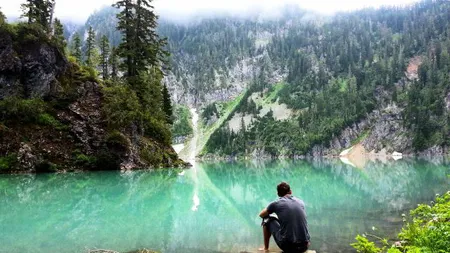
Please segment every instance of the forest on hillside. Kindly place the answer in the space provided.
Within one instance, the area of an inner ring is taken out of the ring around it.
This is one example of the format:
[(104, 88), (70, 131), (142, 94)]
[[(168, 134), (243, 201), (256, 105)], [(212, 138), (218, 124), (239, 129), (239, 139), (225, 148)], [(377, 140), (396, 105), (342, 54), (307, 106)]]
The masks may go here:
[[(174, 116), (176, 124), (172, 129), (176, 138), (183, 138), (192, 133), (185, 110), (186, 106), (198, 107), (204, 112), (203, 125), (207, 125), (223, 115), (220, 111), (224, 104), (244, 94), (243, 98), (228, 118), (212, 135), (202, 153), (224, 156), (246, 155), (260, 149), (272, 156), (293, 156), (310, 154), (312, 149), (319, 145), (326, 146), (345, 129), (367, 118), (373, 112), (391, 106), (399, 108), (402, 128), (407, 130), (401, 136), (409, 141), (404, 151), (419, 152), (434, 147), (448, 147), (450, 143), (449, 124), (449, 37), (450, 3), (443, 0), (426, 0), (403, 7), (385, 7), (336, 14), (332, 16), (322, 16), (288, 5), (278, 18), (265, 18), (257, 15), (246, 17), (226, 16), (200, 17), (185, 23), (175, 23), (161, 16), (157, 30), (162, 38), (168, 38), (165, 48), (170, 54), (164, 79), (173, 102), (180, 104)], [(88, 20), (69, 40), (69, 48), (81, 48), (75, 56), (87, 51), (88, 46), (79, 44), (91, 28), (97, 42), (107, 37), (113, 48), (118, 45), (121, 33), (112, 28), (117, 22), (115, 8), (106, 8), (93, 14)], [(271, 97), (264, 102), (283, 104), (292, 112), (288, 118), (280, 120), (264, 109), (265, 105), (255, 101), (255, 95)], [(228, 123), (236, 114), (251, 118), (251, 124), (244, 121), (240, 130), (230, 128)], [(112, 75), (117, 75), (113, 56), (108, 59)], [(412, 64), (417, 76), (405, 73)], [(364, 137), (371, 129), (365, 129), (358, 138)], [(102, 49), (100, 44), (93, 48)]]
[[(265, 60), (261, 64), (262, 71), (253, 80), (236, 111), (245, 114), (253, 114), (256, 119), (246, 130), (237, 132), (230, 130), (226, 124), (212, 135), (206, 147), (206, 153), (213, 153), (223, 155), (237, 155), (248, 154), (257, 149), (263, 149), (274, 157), (283, 152), (287, 155), (306, 155), (314, 145), (326, 143), (336, 136), (345, 128), (366, 117), (368, 113), (387, 104), (396, 104), (402, 108), (401, 116), (411, 138), (414, 150), (419, 151), (434, 146), (450, 146), (448, 99), (450, 81), (449, 77), (450, 67), (450, 3), (446, 1), (423, 1), (409, 7), (395, 8), (367, 9), (355, 12), (338, 14), (330, 20), (301, 22), (275, 34), (272, 39), (262, 50)], [(269, 92), (273, 85), (267, 73), (272, 73), (277, 68), (287, 72), (286, 83), (277, 94), (279, 101), (286, 104), (297, 112), (297, 116), (289, 120), (277, 121), (270, 113), (261, 118), (250, 97), (254, 92)], [(418, 78), (408, 79), (405, 73), (407, 67), (413, 57), (419, 57)]]
[(0, 12), (0, 47), (3, 60), (0, 65), (0, 173), (8, 173), (20, 171), (37, 172), (52, 172), (72, 170), (109, 170), (185, 166), (171, 147), (172, 105), (168, 88), (162, 83), (169, 53), (165, 50), (166, 40), (155, 32), (158, 25), (158, 18), (148, 0), (135, 1), (125, 0), (114, 3), (116, 23), (113, 27), (121, 36), (114, 46), (109, 42), (108, 34), (101, 34), (90, 26), (86, 33), (86, 38), (75, 32), (69, 41), (62, 21), (54, 17), (55, 0), (27, 0), (22, 5), (22, 19), (17, 22), (8, 23), (5, 16)]

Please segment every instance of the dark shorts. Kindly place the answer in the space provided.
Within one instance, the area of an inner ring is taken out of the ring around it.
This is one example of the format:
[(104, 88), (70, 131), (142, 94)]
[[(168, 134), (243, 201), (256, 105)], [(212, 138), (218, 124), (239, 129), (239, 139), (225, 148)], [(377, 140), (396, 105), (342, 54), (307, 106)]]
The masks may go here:
[(283, 241), (281, 237), (280, 230), (280, 226), (279, 222), (277, 218), (272, 216), (263, 219), (262, 226), (266, 226), (273, 237), (276, 243), (281, 250), (285, 253), (302, 253), (307, 251), (308, 249), (308, 242), (295, 243)]

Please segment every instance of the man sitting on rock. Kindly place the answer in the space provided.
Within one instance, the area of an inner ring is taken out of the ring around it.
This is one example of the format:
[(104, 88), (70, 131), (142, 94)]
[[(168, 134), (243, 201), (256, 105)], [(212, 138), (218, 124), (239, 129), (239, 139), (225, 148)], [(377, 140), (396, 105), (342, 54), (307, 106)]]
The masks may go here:
[(277, 191), (279, 198), (275, 201), (269, 204), (267, 208), (263, 209), (259, 215), (263, 220), (262, 224), (264, 239), (264, 248), (260, 249), (268, 252), (270, 236), (273, 235), (275, 241), (279, 247), (281, 249), (286, 253), (295, 253), (306, 252), (310, 244), (310, 236), (308, 230), (306, 218), (305, 205), (303, 201), (293, 196), (289, 184), (285, 182), (281, 182), (277, 187)]

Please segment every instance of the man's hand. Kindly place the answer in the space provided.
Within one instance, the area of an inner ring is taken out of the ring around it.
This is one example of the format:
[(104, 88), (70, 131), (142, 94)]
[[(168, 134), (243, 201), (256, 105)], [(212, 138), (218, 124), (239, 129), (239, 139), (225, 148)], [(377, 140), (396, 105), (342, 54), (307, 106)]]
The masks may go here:
[(259, 216), (262, 218), (264, 218), (268, 216), (269, 215), (269, 211), (268, 213), (267, 208), (265, 208), (260, 212)]

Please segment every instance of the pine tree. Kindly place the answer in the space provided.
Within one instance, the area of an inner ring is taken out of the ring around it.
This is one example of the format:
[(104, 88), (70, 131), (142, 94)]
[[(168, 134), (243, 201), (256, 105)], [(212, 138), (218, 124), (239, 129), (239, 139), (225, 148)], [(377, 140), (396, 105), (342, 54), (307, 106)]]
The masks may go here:
[(133, 0), (122, 0), (113, 5), (115, 7), (122, 10), (117, 16), (118, 21), (117, 30), (122, 32), (123, 36), (122, 42), (119, 46), (117, 50), (117, 54), (121, 57), (125, 59), (121, 67), (126, 72), (126, 77), (133, 77), (137, 75), (137, 73), (134, 67), (134, 57), (136, 53), (133, 42), (135, 37), (135, 17)]
[(168, 124), (173, 124), (173, 109), (170, 95), (166, 85), (164, 83), (162, 91), (163, 101), (163, 109), (166, 115), (166, 120)]
[(54, 0), (26, 0), (26, 3), (23, 3), (21, 6), (23, 12), (22, 17), (27, 18), (27, 23), (37, 23), (43, 26), (45, 30), (50, 30), (50, 28), (52, 13), (55, 2)]
[(0, 24), (1, 26), (4, 22), (5, 23), (6, 18), (4, 14), (1, 12), (1, 7), (0, 10)]
[(59, 47), (60, 46), (63, 50), (67, 45), (64, 35), (64, 28), (62, 24), (59, 19), (55, 18), (54, 22), (53, 35), (53, 39)]
[(111, 70), (111, 79), (114, 81), (116, 81), (118, 77), (119, 61), (119, 59), (117, 53), (117, 49), (116, 47), (112, 47), (109, 58), (109, 63)]
[(117, 29), (123, 33), (123, 40), (118, 49), (119, 56), (125, 59), (123, 68), (126, 72), (126, 77), (134, 77), (138, 75), (140, 71), (146, 71), (152, 67), (157, 67), (161, 72), (161, 67), (165, 64), (165, 60), (169, 53), (163, 49), (167, 43), (166, 39), (161, 39), (156, 32), (157, 22), (157, 16), (153, 11), (153, 6), (150, 5), (151, 0), (137, 0), (135, 4), (133, 0), (123, 0), (117, 2), (114, 6), (123, 10), (117, 16), (119, 21)]
[(86, 59), (86, 65), (90, 67), (95, 67), (94, 63), (95, 55), (95, 32), (92, 27), (91, 25), (88, 31), (88, 36), (86, 42), (86, 55), (85, 53)]
[(82, 62), (82, 58), (81, 43), (81, 39), (79, 34), (77, 33), (75, 33), (73, 39), (71, 51), (71, 55), (77, 60), (77, 63), (81, 64)]
[(164, 46), (167, 44), (166, 39), (161, 39), (156, 32), (157, 22), (158, 17), (153, 10), (153, 6), (150, 5), (151, 0), (137, 0), (136, 5), (136, 17), (135, 48), (137, 52), (135, 63), (138, 71), (144, 70), (148, 66), (162, 66), (169, 53), (164, 50)]
[(103, 35), (101, 39), (100, 48), (100, 63), (102, 71), (102, 76), (104, 81), (108, 80), (109, 78), (108, 66), (110, 53), (110, 46), (109, 41), (106, 35)]

